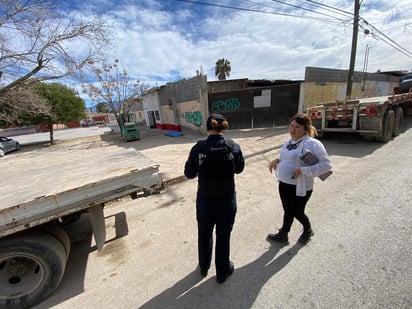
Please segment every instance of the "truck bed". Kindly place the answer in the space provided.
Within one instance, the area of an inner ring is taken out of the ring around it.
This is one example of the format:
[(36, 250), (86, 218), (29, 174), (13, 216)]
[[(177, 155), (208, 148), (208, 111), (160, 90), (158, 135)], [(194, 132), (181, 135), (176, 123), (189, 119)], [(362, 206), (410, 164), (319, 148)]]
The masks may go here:
[(134, 149), (128, 149), (112, 146), (91, 152), (86, 149), (67, 149), (60, 151), (46, 150), (33, 152), (13, 154), (5, 160), (0, 161), (0, 166), (2, 182), (0, 196), (0, 237), (79, 211), (138, 191), (159, 191), (162, 185), (162, 181), (158, 165)]

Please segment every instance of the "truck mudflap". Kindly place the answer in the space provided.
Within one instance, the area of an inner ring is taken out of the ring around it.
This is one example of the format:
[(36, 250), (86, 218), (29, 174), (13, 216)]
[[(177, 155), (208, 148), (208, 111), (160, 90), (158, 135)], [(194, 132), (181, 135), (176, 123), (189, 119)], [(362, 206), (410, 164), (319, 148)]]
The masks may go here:
[(90, 219), (97, 250), (101, 251), (105, 243), (106, 239), (106, 232), (104, 214), (104, 210), (103, 212), (104, 205), (96, 205), (96, 206), (89, 208), (88, 211), (90, 215)]

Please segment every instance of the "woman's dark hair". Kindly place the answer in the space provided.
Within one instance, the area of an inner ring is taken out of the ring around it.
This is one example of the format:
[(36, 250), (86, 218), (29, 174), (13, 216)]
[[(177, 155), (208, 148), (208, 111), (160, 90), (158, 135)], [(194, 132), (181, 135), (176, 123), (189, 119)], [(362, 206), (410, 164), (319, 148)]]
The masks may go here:
[(212, 119), (210, 123), (210, 128), (213, 130), (219, 131), (223, 131), (227, 129), (228, 127), (228, 122), (226, 120), (222, 121), (217, 121), (219, 120)]
[(223, 115), (219, 114), (211, 114), (208, 118), (206, 124), (207, 124), (207, 128), (208, 132), (210, 130), (223, 131), (227, 129), (229, 125), (227, 120), (225, 119)]
[(306, 114), (302, 113), (299, 113), (297, 114), (291, 118), (290, 123), (293, 121), (295, 121), (300, 125), (304, 126), (306, 132), (308, 136), (313, 137), (317, 136), (317, 131), (315, 127), (312, 124), (311, 118)]

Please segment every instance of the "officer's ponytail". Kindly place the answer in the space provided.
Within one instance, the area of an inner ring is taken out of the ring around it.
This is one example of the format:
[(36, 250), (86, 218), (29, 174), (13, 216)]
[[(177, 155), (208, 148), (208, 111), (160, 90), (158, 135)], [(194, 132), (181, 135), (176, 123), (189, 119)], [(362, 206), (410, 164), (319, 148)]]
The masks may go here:
[(207, 130), (223, 131), (227, 129), (229, 126), (228, 121), (220, 114), (212, 114), (208, 117), (207, 122)]

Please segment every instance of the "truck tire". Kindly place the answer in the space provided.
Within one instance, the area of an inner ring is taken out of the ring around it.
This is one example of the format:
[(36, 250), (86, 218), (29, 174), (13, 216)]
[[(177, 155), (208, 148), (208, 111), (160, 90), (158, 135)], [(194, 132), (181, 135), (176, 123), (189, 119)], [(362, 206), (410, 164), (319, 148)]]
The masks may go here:
[(43, 225), (36, 229), (41, 232), (46, 233), (52, 236), (58, 240), (65, 250), (66, 254), (66, 259), (68, 259), (70, 252), (71, 246), (71, 242), (69, 237), (66, 231), (60, 226), (56, 224), (50, 223), (52, 224), (47, 224)]
[(49, 234), (34, 230), (30, 231), (8, 236), (0, 240), (0, 308), (28, 308), (42, 301), (52, 294), (58, 286), (63, 276), (67, 260), (65, 250), (61, 243), (55, 238)]
[(403, 123), (403, 109), (400, 107), (398, 107), (395, 112), (395, 119), (394, 130), (393, 135), (396, 136), (400, 135), (401, 131), (402, 131)]
[(385, 114), (383, 120), (382, 135), (376, 137), (376, 141), (385, 143), (389, 141), (392, 137), (394, 132), (395, 120), (395, 114), (393, 110), (388, 110)]

